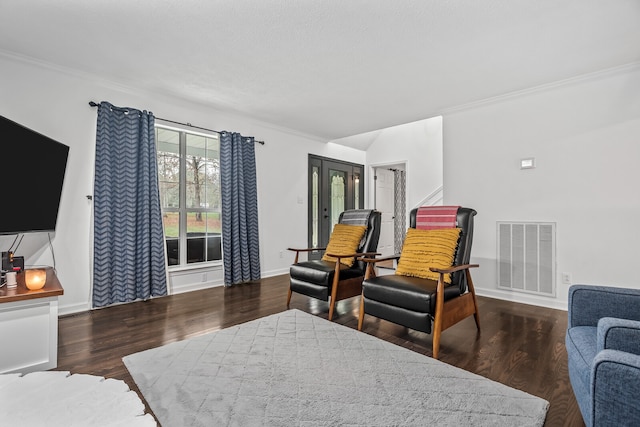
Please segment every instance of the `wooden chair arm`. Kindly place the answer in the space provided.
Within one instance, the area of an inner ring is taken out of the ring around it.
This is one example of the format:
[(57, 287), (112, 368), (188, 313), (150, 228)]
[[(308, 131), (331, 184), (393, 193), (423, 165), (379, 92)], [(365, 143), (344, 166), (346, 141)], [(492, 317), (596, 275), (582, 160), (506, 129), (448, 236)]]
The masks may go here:
[(391, 255), (379, 258), (361, 258), (360, 261), (363, 261), (369, 263), (375, 263), (381, 261), (396, 260), (400, 258), (400, 254), (394, 254), (396, 255)]
[(290, 251), (301, 252), (322, 251), (326, 249), (326, 248), (322, 247), (324, 248), (288, 248), (286, 249)]
[(361, 253), (343, 254), (339, 254), (325, 253), (325, 255), (340, 259), (341, 258), (359, 257), (368, 256), (375, 256), (380, 254), (373, 252), (368, 252), (366, 253)]
[(464, 265), (452, 266), (448, 268), (441, 269), (433, 267), (430, 268), (431, 271), (443, 274), (453, 273), (454, 272), (462, 270), (466, 270), (470, 268), (474, 268), (479, 267), (479, 264), (462, 264)]
[(396, 255), (391, 255), (379, 258), (360, 258), (360, 261), (364, 261), (367, 265), (365, 273), (365, 280), (367, 280), (376, 277), (376, 273), (374, 267), (376, 262), (383, 261), (394, 260), (400, 258), (400, 254), (394, 254)]
[(302, 251), (303, 252), (324, 251), (326, 248), (322, 247), (324, 248), (287, 248), (287, 250), (295, 252), (295, 256), (293, 264), (297, 264), (299, 261), (299, 255)]
[(375, 259), (375, 257), (381, 255), (380, 253), (376, 252), (368, 252), (360, 254), (361, 257), (373, 257), (371, 258), (359, 258), (359, 260), (370, 259)]

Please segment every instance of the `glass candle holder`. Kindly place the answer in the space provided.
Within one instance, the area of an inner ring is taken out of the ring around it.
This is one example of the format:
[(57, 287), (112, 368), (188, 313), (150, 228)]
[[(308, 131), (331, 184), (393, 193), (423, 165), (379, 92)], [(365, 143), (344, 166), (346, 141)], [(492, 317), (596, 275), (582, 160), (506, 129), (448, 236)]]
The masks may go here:
[(26, 269), (25, 272), (25, 283), (28, 289), (33, 290), (38, 290), (45, 286), (46, 280), (46, 270), (42, 269)]

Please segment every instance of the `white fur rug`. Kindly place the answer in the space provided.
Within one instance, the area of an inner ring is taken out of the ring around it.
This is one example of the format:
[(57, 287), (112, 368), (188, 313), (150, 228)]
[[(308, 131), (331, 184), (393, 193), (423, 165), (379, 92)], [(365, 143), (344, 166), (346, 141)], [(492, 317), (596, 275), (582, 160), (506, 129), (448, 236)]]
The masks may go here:
[(197, 337), (127, 356), (123, 360), (162, 427), (205, 426), (419, 426), (432, 425), (455, 426), (543, 426), (549, 403), (542, 399), (441, 362), (358, 331), (297, 310), (284, 312)]
[(83, 374), (70, 375), (68, 371), (47, 371), (25, 374), (8, 374), (0, 375), (0, 426), (33, 427), (70, 427), (74, 426), (119, 427), (148, 427), (157, 426), (155, 419), (149, 414), (144, 414), (145, 407), (138, 395), (130, 389), (124, 381)]

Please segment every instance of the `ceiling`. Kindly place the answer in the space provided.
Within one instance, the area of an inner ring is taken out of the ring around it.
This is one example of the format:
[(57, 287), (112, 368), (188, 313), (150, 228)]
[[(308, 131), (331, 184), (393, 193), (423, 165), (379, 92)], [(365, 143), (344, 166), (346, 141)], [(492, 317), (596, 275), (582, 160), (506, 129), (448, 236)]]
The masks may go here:
[(335, 140), (439, 115), (443, 110), (524, 89), (640, 61), (640, 0), (414, 0), (297, 0), (1, 0), (0, 5), (0, 52), (26, 57), (86, 73), (139, 90), (173, 95), (220, 110), (236, 113), (325, 140)]

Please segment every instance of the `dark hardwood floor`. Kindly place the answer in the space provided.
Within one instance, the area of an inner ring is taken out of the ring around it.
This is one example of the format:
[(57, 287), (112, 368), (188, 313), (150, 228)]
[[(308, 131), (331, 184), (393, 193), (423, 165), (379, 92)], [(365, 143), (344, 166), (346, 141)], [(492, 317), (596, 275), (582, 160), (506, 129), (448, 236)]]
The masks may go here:
[[(144, 399), (121, 360), (123, 356), (179, 340), (213, 331), (286, 310), (288, 274), (228, 288), (220, 287), (111, 307), (89, 312), (59, 317), (59, 341), (58, 370), (122, 379)], [(567, 319), (567, 312), (493, 299), (478, 297), (482, 331), (478, 335), (473, 318), (468, 318), (444, 332), (441, 340), (440, 361), (447, 363), (543, 398), (550, 402), (545, 426), (584, 426), (569, 382), (564, 341)], [(431, 357), (432, 337), (367, 315), (363, 332)], [(356, 330), (359, 297), (338, 302), (334, 321)], [(290, 306), (327, 319), (328, 303), (294, 294)]]

